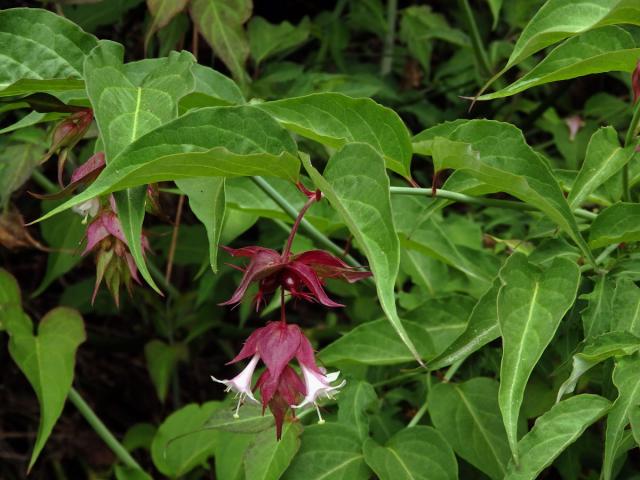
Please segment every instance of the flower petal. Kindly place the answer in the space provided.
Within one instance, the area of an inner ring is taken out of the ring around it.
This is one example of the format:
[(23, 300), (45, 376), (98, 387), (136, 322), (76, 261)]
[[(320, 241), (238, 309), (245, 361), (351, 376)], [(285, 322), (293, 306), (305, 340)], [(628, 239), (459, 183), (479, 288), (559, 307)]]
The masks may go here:
[(302, 334), (298, 326), (281, 322), (269, 322), (259, 337), (256, 350), (269, 370), (272, 377), (277, 382), (283, 370), (295, 355), (301, 342)]
[[(328, 297), (323, 288), (319, 278), (311, 267), (297, 261), (292, 261), (286, 268), (303, 283), (317, 301), (328, 307), (343, 307), (343, 305), (332, 300)], [(296, 292), (292, 292), (294, 295)]]

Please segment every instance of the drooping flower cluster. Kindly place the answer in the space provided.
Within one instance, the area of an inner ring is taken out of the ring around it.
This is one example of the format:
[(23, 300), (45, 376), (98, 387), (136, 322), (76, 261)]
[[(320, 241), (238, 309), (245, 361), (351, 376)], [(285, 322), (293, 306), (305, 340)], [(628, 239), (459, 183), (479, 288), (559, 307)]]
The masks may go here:
[[(309, 404), (315, 405), (322, 422), (317, 400), (324, 396), (329, 397), (344, 385), (345, 381), (335, 386), (330, 385), (338, 378), (339, 372), (327, 375), (316, 363), (311, 344), (297, 325), (278, 321), (269, 323), (264, 327), (258, 329), (250, 335), (238, 355), (228, 363), (232, 364), (251, 357), (250, 361), (243, 371), (231, 380), (220, 380), (214, 377), (212, 379), (227, 386), (227, 391), (235, 391), (239, 396), (235, 415), (238, 416), (239, 407), (247, 398), (257, 403), (252, 391), (252, 378), (259, 361), (262, 361), (266, 368), (258, 379), (254, 388), (259, 389), (263, 408), (269, 407), (276, 421), (278, 439), (280, 438), (282, 426), (286, 412), (290, 408), (300, 408)], [(295, 358), (302, 371), (304, 383), (298, 374), (289, 364)]]
[[(259, 390), (263, 413), (267, 405), (275, 418), (277, 439), (281, 437), (282, 427), (287, 411), (314, 405), (319, 417), (319, 423), (324, 423), (317, 401), (323, 398), (332, 398), (346, 382), (333, 385), (339, 377), (339, 372), (328, 373), (317, 364), (311, 344), (299, 327), (286, 322), (284, 297), (286, 292), (295, 299), (317, 302), (328, 307), (344, 306), (329, 298), (324, 289), (324, 280), (330, 278), (354, 282), (370, 276), (369, 272), (356, 269), (326, 251), (312, 250), (297, 254), (291, 254), (292, 242), (303, 215), (312, 204), (322, 198), (319, 191), (311, 192), (299, 184), (298, 188), (308, 197), (307, 202), (298, 215), (282, 253), (264, 247), (254, 246), (235, 249), (224, 247), (232, 256), (250, 258), (247, 267), (235, 267), (244, 272), (241, 282), (231, 298), (220, 305), (237, 304), (242, 301), (251, 283), (257, 283), (258, 287), (255, 302), (258, 309), (279, 289), (281, 293), (281, 321), (271, 322), (252, 333), (237, 356), (228, 363), (232, 364), (250, 358), (246, 367), (236, 376), (229, 380), (220, 380), (212, 376), (213, 381), (226, 385), (226, 391), (234, 391), (239, 398), (234, 416), (239, 416), (239, 407), (247, 400), (258, 403), (253, 391)], [(261, 361), (266, 367), (253, 386), (253, 374)], [(295, 358), (303, 378), (291, 364)]]
[[(123, 284), (131, 294), (132, 280), (140, 284), (135, 262), (130, 252), (128, 243), (122, 229), (113, 197), (111, 196), (107, 207), (101, 208), (97, 199), (93, 199), (81, 205), (80, 214), (96, 216), (94, 220), (88, 225), (86, 234), (87, 242), (83, 255), (93, 251), (96, 259), (96, 280), (92, 298), (92, 304), (101, 283), (104, 280), (117, 305), (119, 305), (119, 286)], [(150, 250), (148, 238), (142, 233), (141, 242), (143, 252)], [(99, 211), (92, 215), (94, 208)]]

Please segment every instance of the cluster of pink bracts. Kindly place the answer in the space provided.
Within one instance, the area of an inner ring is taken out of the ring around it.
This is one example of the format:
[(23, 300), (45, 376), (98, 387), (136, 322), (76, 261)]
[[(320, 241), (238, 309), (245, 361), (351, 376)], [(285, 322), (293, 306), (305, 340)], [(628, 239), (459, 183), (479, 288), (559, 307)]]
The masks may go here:
[[(235, 413), (237, 418), (241, 404), (248, 400), (258, 403), (252, 392), (259, 389), (263, 411), (269, 406), (276, 423), (276, 436), (280, 439), (285, 416), (288, 410), (314, 405), (319, 417), (319, 423), (323, 421), (317, 401), (322, 398), (331, 398), (345, 384), (344, 380), (336, 385), (332, 385), (338, 378), (339, 372), (328, 373), (317, 365), (312, 346), (299, 327), (286, 322), (284, 311), (284, 292), (297, 299), (317, 302), (328, 307), (338, 307), (343, 306), (329, 298), (323, 287), (324, 280), (328, 278), (340, 279), (352, 282), (371, 276), (369, 272), (356, 270), (326, 251), (314, 250), (294, 255), (289, 253), (290, 245), (300, 220), (307, 208), (303, 208), (293, 228), (283, 253), (257, 246), (234, 249), (224, 247), (233, 256), (250, 258), (249, 264), (244, 268), (240, 268), (244, 273), (242, 280), (231, 298), (221, 305), (237, 304), (243, 299), (250, 284), (257, 283), (258, 289), (255, 299), (257, 309), (266, 302), (266, 298), (281, 289), (281, 321), (271, 322), (251, 334), (238, 354), (229, 364), (252, 358), (246, 366), (234, 379), (220, 380), (212, 376), (213, 380), (224, 385), (239, 397)], [(266, 367), (253, 387), (253, 373), (261, 360)], [(308, 196), (307, 206), (320, 199), (322, 195), (318, 192)], [(290, 364), (295, 357), (303, 378), (298, 373)]]

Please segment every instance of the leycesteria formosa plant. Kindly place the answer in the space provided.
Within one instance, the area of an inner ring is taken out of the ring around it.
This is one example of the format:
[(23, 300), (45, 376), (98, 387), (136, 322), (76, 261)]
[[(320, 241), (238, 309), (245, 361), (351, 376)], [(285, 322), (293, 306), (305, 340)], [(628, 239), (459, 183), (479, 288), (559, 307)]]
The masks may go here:
[[(276, 435), (279, 440), (287, 411), (299, 409), (312, 404), (316, 409), (320, 423), (324, 423), (318, 403), (323, 398), (331, 398), (346, 384), (345, 380), (335, 384), (339, 376), (339, 371), (329, 373), (317, 364), (312, 345), (298, 326), (286, 322), (285, 294), (293, 298), (322, 304), (327, 307), (339, 307), (344, 306), (330, 299), (323, 287), (324, 280), (328, 278), (340, 279), (352, 282), (371, 276), (370, 272), (354, 269), (330, 253), (322, 250), (313, 250), (295, 254), (291, 253), (292, 243), (303, 216), (313, 203), (322, 200), (321, 191), (310, 192), (300, 184), (300, 188), (308, 199), (296, 218), (282, 252), (258, 246), (253, 246), (236, 249), (224, 247), (232, 256), (250, 258), (246, 267), (235, 267), (244, 272), (241, 282), (231, 298), (220, 305), (238, 304), (245, 297), (248, 287), (255, 282), (259, 287), (254, 300), (257, 310), (266, 303), (267, 298), (279, 290), (281, 304), (279, 321), (268, 322), (266, 326), (259, 328), (248, 337), (239, 353), (227, 364), (233, 364), (249, 358), (249, 363), (238, 375), (228, 380), (221, 380), (212, 376), (213, 381), (226, 385), (226, 392), (234, 391), (238, 399), (234, 417), (238, 419), (240, 406), (247, 400), (262, 404), (263, 415), (267, 405), (275, 418)], [(254, 385), (252, 376), (261, 360), (265, 368)], [(290, 365), (295, 358), (302, 376)], [(253, 396), (256, 390), (260, 390), (260, 402)]]

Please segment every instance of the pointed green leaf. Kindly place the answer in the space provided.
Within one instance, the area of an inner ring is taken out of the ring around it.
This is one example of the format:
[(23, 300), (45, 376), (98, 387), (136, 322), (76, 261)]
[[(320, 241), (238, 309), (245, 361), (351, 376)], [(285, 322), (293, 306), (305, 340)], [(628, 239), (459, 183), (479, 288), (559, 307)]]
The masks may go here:
[(241, 433), (258, 433), (270, 428), (274, 424), (273, 416), (269, 414), (263, 414), (261, 406), (250, 403), (244, 404), (239, 412), (239, 418), (235, 418), (235, 407), (225, 406), (217, 411), (209, 417), (204, 425), (205, 429), (214, 429), (226, 432)]
[(617, 131), (612, 127), (602, 127), (593, 134), (587, 148), (586, 156), (568, 197), (568, 201), (572, 209), (578, 208), (585, 199), (629, 162), (634, 154), (634, 147), (622, 148), (619, 143)]
[(521, 439), (518, 445), (520, 460), (517, 466), (511, 461), (505, 480), (535, 480), (544, 469), (550, 465), (565, 449), (579, 438), (588, 427), (604, 415), (612, 404), (601, 396), (584, 394), (572, 397), (557, 404), (536, 420), (532, 430)]
[(20, 288), (16, 280), (7, 270), (0, 268), (0, 331), (5, 330), (7, 322), (11, 321), (10, 317), (22, 315), (21, 294)]
[(172, 478), (183, 476), (213, 455), (219, 437), (216, 432), (203, 430), (203, 425), (213, 412), (221, 407), (221, 403), (212, 401), (200, 405), (193, 403), (180, 408), (167, 417), (159, 427), (151, 445), (151, 456), (154, 464), (161, 473)]
[(181, 344), (170, 345), (160, 340), (154, 339), (146, 344), (144, 350), (147, 367), (159, 399), (163, 402), (166, 400), (172, 373), (180, 360), (185, 359), (187, 352), (186, 348)]
[(596, 278), (596, 282), (591, 293), (580, 295), (581, 299), (589, 300), (586, 308), (581, 312), (583, 324), (584, 336), (588, 339), (605, 333), (611, 330), (611, 319), (612, 301), (614, 296), (615, 286), (614, 280), (609, 276), (603, 275)]
[(179, 104), (181, 112), (194, 108), (199, 108), (213, 106), (241, 105), (246, 103), (241, 91), (235, 82), (226, 76), (209, 67), (198, 64), (194, 64), (191, 69), (195, 79), (195, 84), (194, 91), (182, 97)]
[(383, 446), (378, 445), (373, 439), (366, 440), (363, 446), (366, 462), (374, 471), (380, 480), (458, 480), (458, 466), (454, 453), (440, 433), (431, 427), (423, 426), (416, 426), (411, 428), (407, 428), (397, 433)]
[(628, 72), (634, 69), (640, 54), (632, 35), (622, 28), (614, 26), (606, 26), (568, 39), (554, 49), (536, 66), (510, 85), (494, 93), (482, 95), (477, 100), (488, 100), (510, 96), (540, 85), (552, 82), (570, 79), (597, 73), (616, 71)]
[(194, 214), (203, 224), (207, 232), (207, 236), (209, 243), (209, 251), (210, 265), (214, 273), (217, 272), (217, 256), (225, 214), (225, 181), (224, 177), (200, 178), (182, 179), (175, 182), (180, 190), (186, 194), (189, 199), (189, 205)]
[(9, 96), (27, 94), (42, 91), (71, 90), (83, 87), (82, 76), (82, 68), (85, 57), (97, 43), (96, 38), (82, 31), (79, 27), (63, 17), (47, 10), (32, 8), (18, 8), (0, 11), (0, 50), (3, 54), (0, 58), (0, 96)]
[(295, 26), (286, 21), (279, 24), (272, 24), (263, 18), (255, 15), (248, 24), (248, 31), (251, 55), (257, 66), (259, 64), (267, 58), (292, 49), (299, 46), (305, 42), (309, 36), (310, 32), (310, 23), (308, 17), (303, 18), (299, 25)]
[(14, 317), (5, 325), (10, 337), (9, 351), (13, 359), (28, 379), (38, 398), (40, 406), (40, 420), (35, 443), (28, 469), (32, 468), (47, 440), (62, 411), (73, 380), (76, 349), (86, 339), (83, 318), (74, 310), (61, 307), (49, 311), (42, 319), (34, 336), (32, 322), (26, 314)]
[[(418, 308), (406, 314), (401, 323), (414, 344), (421, 358), (428, 360), (443, 351), (465, 328), (473, 303), (470, 298), (458, 295), (429, 299)], [(323, 349), (320, 356), (323, 362), (330, 364), (346, 361), (374, 365), (387, 365), (410, 362), (414, 358), (388, 320), (381, 319), (359, 325)]]
[(302, 426), (298, 423), (287, 422), (283, 427), (282, 438), (277, 441), (275, 427), (264, 431), (258, 434), (253, 443), (246, 452), (244, 457), (245, 475), (247, 479), (264, 480), (278, 480), (289, 466), (292, 460), (300, 447), (300, 436), (302, 432)]
[(589, 245), (593, 248), (597, 248), (602, 247), (616, 243), (627, 242), (636, 242), (640, 241), (640, 205), (636, 203), (625, 203), (621, 202), (608, 207), (599, 214), (592, 224), (589, 233)]
[(342, 425), (352, 424), (363, 440), (369, 436), (369, 419), (367, 410), (374, 406), (378, 399), (375, 391), (372, 385), (363, 381), (350, 380), (340, 394), (338, 401), (339, 408), (338, 413), (338, 420)]
[(249, 46), (243, 27), (244, 23), (250, 18), (252, 11), (252, 0), (192, 0), (190, 10), (192, 20), (214, 51), (229, 69), (236, 80), (242, 84), (249, 82), (244, 66), (249, 53)]
[(499, 384), (493, 379), (478, 377), (461, 384), (441, 383), (430, 390), (428, 398), (429, 414), (437, 429), (460, 456), (493, 479), (499, 480), (503, 479), (510, 456), (510, 451), (498, 404), (498, 392)]
[(526, 143), (521, 131), (511, 124), (488, 120), (458, 120), (453, 122), (448, 122), (424, 131), (414, 137), (413, 141), (416, 152), (433, 156), (434, 169), (452, 168), (463, 171), (500, 191), (506, 192), (539, 209), (566, 232), (592, 263), (595, 261), (580, 232), (573, 215), (558, 183), (549, 167), (539, 155)]
[(492, 287), (478, 301), (470, 315), (464, 331), (447, 349), (431, 361), (428, 366), (432, 370), (436, 370), (450, 365), (465, 358), (500, 336), (500, 330), (497, 319), (497, 298), (501, 283), (500, 279), (497, 276)]
[(581, 351), (573, 356), (572, 372), (567, 380), (560, 386), (556, 400), (558, 403), (565, 394), (573, 393), (580, 377), (590, 369), (596, 365), (610, 358), (630, 355), (640, 350), (640, 337), (627, 332), (618, 332), (614, 331), (605, 333), (599, 336), (593, 337), (588, 339)]
[(364, 461), (361, 440), (355, 430), (345, 425), (334, 423), (326, 423), (321, 425), (314, 425), (306, 427), (301, 438), (302, 444), (292, 463), (283, 476), (283, 480), (297, 480), (301, 479), (310, 480), (366, 480), (370, 478), (370, 471)]
[(270, 114), (287, 128), (300, 135), (337, 149), (348, 143), (355, 142), (366, 143), (385, 159), (386, 167), (409, 179), (412, 151), (408, 130), (398, 115), (392, 110), (382, 106), (368, 98), (355, 99), (339, 93), (319, 93), (305, 96), (263, 103), (257, 106)]
[(157, 31), (168, 25), (171, 20), (183, 10), (184, 10), (188, 3), (188, 0), (147, 0), (147, 5), (150, 13), (153, 19), (147, 30), (145, 37), (145, 50), (151, 36)]
[(86, 59), (84, 69), (87, 90), (94, 112), (104, 146), (107, 163), (113, 161), (124, 148), (145, 134), (177, 117), (179, 98), (193, 90), (195, 82), (191, 69), (195, 59), (187, 52), (173, 52), (169, 57), (157, 60), (149, 71), (141, 80), (123, 65), (124, 47), (113, 42), (101, 41)]
[(625, 428), (629, 423), (629, 415), (631, 411), (640, 407), (640, 371), (640, 353), (635, 353), (634, 355), (621, 357), (617, 361), (613, 373), (613, 382), (618, 390), (618, 396), (610, 410), (607, 420), (605, 439), (604, 457), (602, 475), (604, 480), (612, 480), (614, 460), (621, 445)]
[(224, 177), (257, 175), (274, 176), (293, 180), (297, 179), (300, 161), (296, 156), (297, 148), (289, 133), (278, 125), (270, 116), (258, 109), (248, 106), (232, 107), (210, 107), (192, 111), (146, 134), (132, 144), (106, 166), (102, 173), (90, 187), (47, 214), (40, 221), (96, 196), (131, 187), (155, 182), (205, 176)]
[[(422, 364), (422, 359), (399, 319), (395, 302), (395, 283), (399, 268), (400, 254), (399, 243), (392, 216), (389, 189), (389, 181), (384, 166), (384, 159), (368, 144), (354, 143), (345, 146), (330, 159), (323, 176), (315, 169), (306, 156), (301, 157), (306, 170), (318, 188), (320, 188), (331, 204), (340, 214), (367, 257), (372, 271), (381, 305), (389, 321), (406, 346), (418, 362)], [(353, 178), (358, 178), (358, 183), (354, 182)]]
[(517, 461), (518, 455), (517, 444), (518, 418), (528, 380), (542, 354), (553, 338), (563, 317), (575, 300), (580, 277), (580, 270), (576, 264), (564, 258), (556, 258), (548, 269), (544, 271), (530, 263), (523, 254), (516, 253), (509, 258), (500, 272), (500, 277), (503, 283), (498, 295), (497, 312), (503, 343), (503, 353), (500, 372), (499, 402), (513, 457)]
[(611, 314), (611, 329), (615, 331), (628, 332), (636, 336), (640, 337), (640, 289), (631, 279), (623, 277), (617, 280), (613, 300), (613, 308)]
[(522, 32), (506, 65), (505, 70), (552, 44), (571, 36), (602, 26), (620, 23), (640, 24), (640, 5), (634, 0), (599, 0), (595, 2), (591, 0), (575, 0), (571, 2), (564, 0), (548, 0), (545, 4), (528, 23)]

